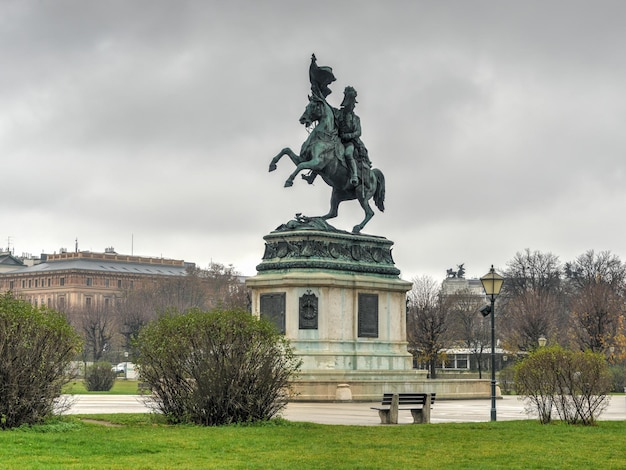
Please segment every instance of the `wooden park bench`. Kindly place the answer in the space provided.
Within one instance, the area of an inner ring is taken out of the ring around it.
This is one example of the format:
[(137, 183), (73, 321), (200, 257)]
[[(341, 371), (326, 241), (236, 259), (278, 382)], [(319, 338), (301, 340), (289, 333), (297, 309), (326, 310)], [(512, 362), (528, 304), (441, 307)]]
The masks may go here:
[(435, 400), (436, 393), (384, 393), (380, 407), (370, 407), (378, 411), (382, 424), (398, 424), (398, 410), (410, 410), (415, 424), (430, 423), (430, 415), (431, 407)]

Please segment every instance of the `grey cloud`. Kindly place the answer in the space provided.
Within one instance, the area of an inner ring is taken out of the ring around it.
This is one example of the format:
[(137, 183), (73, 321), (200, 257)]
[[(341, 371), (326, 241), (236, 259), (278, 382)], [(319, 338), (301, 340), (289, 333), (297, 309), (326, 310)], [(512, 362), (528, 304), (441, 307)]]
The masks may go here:
[[(626, 142), (621, 127), (626, 113), (625, 70), (620, 46), (625, 38), (622, 1), (499, 2), (485, 0), (473, 2), (372, 1), (318, 2), (282, 1), (82, 2), (66, 0), (55, 2), (4, 2), (0, 8), (0, 60), (9, 65), (0, 76), (0, 146), (4, 180), (0, 193), (1, 241), (11, 238), (17, 252), (68, 247), (78, 237), (83, 248), (100, 250), (110, 245), (129, 253), (132, 233), (144, 254), (183, 258), (206, 265), (210, 259), (233, 264), (251, 275), (262, 254), (262, 236), (299, 212), (317, 216), (327, 211), (330, 191), (321, 181), (310, 187), (300, 180), (291, 189), (281, 187), (294, 166), (285, 158), (275, 173), (267, 173), (269, 161), (284, 145), (298, 150), (307, 133), (297, 121), (307, 101), (309, 55), (315, 51), (320, 64), (332, 66), (337, 77), (328, 100), (338, 106), (345, 85), (357, 87), (364, 139), (374, 163), (387, 177), (387, 211), (376, 215), (365, 231), (395, 240), (394, 256), (406, 279), (421, 274), (439, 275), (464, 261), (470, 275), (483, 275), (491, 264), (503, 266), (519, 249), (543, 249), (569, 260), (588, 248), (610, 249), (626, 257), (619, 212), (625, 199), (623, 157)], [(363, 215), (355, 202), (342, 204), (336, 227), (349, 230)], [(484, 240), (488, 229), (497, 241)]]

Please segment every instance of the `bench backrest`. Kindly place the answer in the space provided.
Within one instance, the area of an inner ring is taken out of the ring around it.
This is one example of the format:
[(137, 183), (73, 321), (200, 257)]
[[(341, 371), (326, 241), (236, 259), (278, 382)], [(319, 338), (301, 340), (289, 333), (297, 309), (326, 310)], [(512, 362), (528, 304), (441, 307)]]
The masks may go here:
[[(424, 405), (426, 398), (427, 393), (399, 393), (399, 405)], [(391, 405), (393, 393), (384, 393), (381, 405)], [(431, 393), (431, 405), (435, 402), (436, 393)]]

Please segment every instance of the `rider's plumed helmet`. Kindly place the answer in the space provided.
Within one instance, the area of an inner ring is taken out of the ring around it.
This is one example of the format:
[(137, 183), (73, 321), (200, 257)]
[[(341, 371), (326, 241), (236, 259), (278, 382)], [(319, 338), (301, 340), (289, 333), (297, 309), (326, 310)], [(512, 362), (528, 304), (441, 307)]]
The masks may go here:
[(351, 104), (355, 104), (359, 102), (356, 101), (357, 94), (356, 90), (351, 86), (347, 86), (344, 90), (344, 98), (341, 104), (341, 106), (347, 106)]

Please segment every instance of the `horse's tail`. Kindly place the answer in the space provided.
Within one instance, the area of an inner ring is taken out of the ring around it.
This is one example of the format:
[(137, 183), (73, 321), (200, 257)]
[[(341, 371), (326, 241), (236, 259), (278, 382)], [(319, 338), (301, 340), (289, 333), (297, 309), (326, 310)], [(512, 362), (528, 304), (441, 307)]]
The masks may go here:
[(378, 209), (382, 212), (384, 212), (385, 188), (385, 178), (383, 174), (380, 170), (376, 168), (372, 170), (376, 178), (376, 189), (373, 198), (375, 204)]

